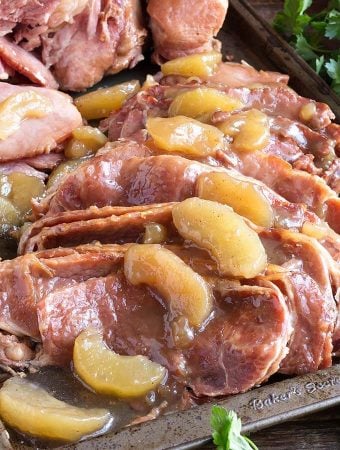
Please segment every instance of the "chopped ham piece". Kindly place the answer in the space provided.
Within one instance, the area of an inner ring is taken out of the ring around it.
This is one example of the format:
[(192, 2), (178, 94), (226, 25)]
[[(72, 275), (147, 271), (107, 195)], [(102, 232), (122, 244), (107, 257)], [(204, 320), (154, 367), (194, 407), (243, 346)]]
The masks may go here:
[(9, 67), (27, 77), (34, 83), (51, 88), (57, 89), (58, 84), (51, 73), (36, 57), (19, 46), (11, 42), (5, 37), (0, 37), (0, 57)]
[(167, 59), (172, 59), (190, 54), (202, 52), (220, 48), (220, 43), (213, 38), (218, 32), (224, 21), (228, 6), (228, 0), (215, 0), (211, 1), (203, 0), (165, 0), (161, 1), (155, 0), (149, 0), (147, 10), (151, 19), (151, 27), (155, 48), (155, 53), (154, 57), (157, 62)]
[(52, 71), (63, 89), (68, 90), (81, 91), (101, 80), (105, 73), (114, 73), (128, 67), (133, 67), (141, 58), (141, 48), (146, 33), (141, 24), (139, 0), (126, 0), (122, 2), (115, 0), (107, 0), (103, 10), (100, 1), (94, 0), (89, 2), (86, 8), (74, 18), (73, 23), (66, 24), (52, 34), (48, 32), (42, 36), (43, 47), (42, 52), (42, 58), (47, 67), (52, 66)]
[(5, 139), (0, 141), (0, 161), (6, 161), (15, 159), (28, 158), (45, 153), (48, 153), (55, 148), (57, 144), (69, 137), (74, 128), (82, 124), (82, 119), (77, 109), (72, 103), (72, 99), (67, 95), (54, 90), (44, 88), (17, 86), (4, 83), (0, 83), (0, 102), (6, 100), (9, 96), (28, 91), (33, 91), (42, 96), (46, 97), (51, 103), (51, 110), (44, 116), (37, 118), (28, 118), (20, 123), (19, 129)]
[[(49, 87), (57, 88), (58, 84), (65, 90), (81, 91), (100, 81), (105, 74), (118, 72), (128, 67), (132, 67), (143, 58), (141, 50), (146, 34), (142, 22), (140, 0), (79, 0), (75, 1), (63, 0), (38, 1), (32, 0), (6, 0), (0, 4), (0, 17), (1, 27), (0, 36), (0, 58), (10, 67), (35, 83)], [(42, 63), (36, 55), (41, 55)]]

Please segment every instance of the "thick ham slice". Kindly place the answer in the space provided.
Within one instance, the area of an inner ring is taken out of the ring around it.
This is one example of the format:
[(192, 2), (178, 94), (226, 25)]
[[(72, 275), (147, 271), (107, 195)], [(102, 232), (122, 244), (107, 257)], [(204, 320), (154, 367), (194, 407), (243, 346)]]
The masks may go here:
[(161, 1), (153, 0), (149, 0), (147, 10), (151, 19), (151, 27), (155, 48), (154, 58), (158, 62), (164, 59), (172, 59), (189, 54), (202, 52), (220, 48), (220, 43), (213, 38), (221, 27), (224, 21), (228, 6), (228, 0), (215, 0), (211, 1), (203, 0), (190, 1), (186, 0), (165, 0)]
[[(127, 206), (179, 201), (195, 195), (196, 183), (199, 174), (215, 171), (224, 171), (234, 177), (247, 180), (236, 172), (222, 168), (186, 159), (180, 156), (166, 155), (143, 157), (133, 157), (133, 153), (142, 154), (151, 150), (142, 145), (125, 141), (122, 145), (111, 147), (107, 145), (107, 151), (103, 149), (100, 155), (83, 164), (65, 178), (58, 187), (55, 192), (38, 202), (34, 202), (33, 209), (37, 218), (44, 214), (53, 216), (63, 211), (84, 210), (92, 206), (102, 207), (109, 206)], [(315, 223), (319, 220), (314, 214), (306, 210), (305, 206), (297, 203), (293, 204), (288, 202), (260, 182), (258, 187), (268, 199), (272, 206), (276, 220), (276, 226), (282, 226), (286, 228), (301, 228), (305, 220)], [(120, 160), (125, 147), (128, 151), (127, 155), (130, 159)], [(249, 182), (256, 182), (250, 178)]]
[(133, 242), (139, 239), (145, 230), (145, 225), (151, 222), (167, 225), (171, 222), (173, 204), (162, 203), (157, 205), (148, 205), (132, 207), (107, 206), (102, 208), (98, 208), (93, 206), (86, 210), (70, 211), (64, 212), (51, 216), (45, 217), (33, 223), (32, 226), (26, 229), (21, 237), (18, 249), (19, 254), (61, 246), (66, 247), (97, 241), (104, 243)]
[[(336, 192), (340, 189), (339, 163), (336, 159), (335, 151), (336, 141), (324, 134), (323, 130), (316, 131), (301, 122), (299, 112), (302, 106), (312, 101), (300, 97), (289, 88), (279, 84), (274, 84), (270, 87), (265, 86), (252, 89), (246, 88), (231, 89), (224, 86), (214, 86), (228, 92), (228, 95), (235, 96), (245, 103), (245, 109), (254, 108), (262, 110), (269, 115), (270, 136), (270, 143), (261, 153), (275, 156), (292, 164), (293, 168), (322, 176)], [(197, 88), (202, 85), (195, 84), (167, 86), (157, 84), (143, 90), (127, 101), (119, 111), (113, 113), (106, 119), (101, 122), (101, 130), (108, 131), (109, 139), (114, 140), (121, 138), (127, 138), (140, 140), (148, 116), (154, 116), (167, 117), (168, 109), (174, 95), (185, 90)], [(327, 105), (321, 104), (316, 104), (316, 116), (310, 120), (323, 123), (328, 113), (330, 119), (332, 114)], [(213, 125), (226, 119), (231, 114), (222, 112), (215, 112), (211, 118)], [(316, 178), (309, 178), (310, 184), (317, 183)], [(290, 105), (287, 98), (293, 99)], [(281, 116), (288, 113), (287, 117)]]
[(36, 340), (40, 340), (40, 334), (37, 316), (37, 302), (46, 294), (59, 287), (73, 285), (77, 282), (95, 276), (102, 276), (108, 274), (115, 266), (119, 253), (108, 255), (105, 251), (92, 253), (90, 247), (87, 251), (66, 249), (54, 250), (48, 253), (30, 254), (12, 260), (1, 262), (0, 267), (0, 328), (12, 334), (19, 336), (28, 336)]
[[(254, 85), (235, 87), (213, 83), (208, 80), (206, 81), (199, 81), (195, 80), (182, 84), (175, 83), (172, 87), (173, 94), (185, 90), (197, 88), (203, 85), (221, 90), (231, 97), (239, 99), (245, 105), (245, 109), (255, 108), (260, 110), (273, 117), (281, 116), (302, 123), (316, 130), (322, 130), (330, 125), (335, 116), (327, 104), (318, 102), (298, 95), (294, 90), (282, 83), (274, 82), (262, 85)], [(316, 110), (308, 117), (301, 114), (301, 109), (307, 105), (311, 105)], [(167, 76), (163, 79), (160, 79), (160, 84), (163, 85), (165, 90), (170, 87), (167, 84)], [(337, 132), (331, 128), (333, 135)]]
[(9, 96), (28, 91), (33, 91), (49, 100), (51, 105), (51, 111), (39, 118), (28, 118), (20, 123), (19, 129), (5, 139), (0, 141), (0, 161), (6, 161), (15, 159), (28, 158), (41, 154), (48, 153), (55, 148), (57, 144), (69, 137), (73, 129), (81, 125), (82, 121), (81, 117), (77, 109), (72, 103), (72, 99), (67, 95), (51, 89), (11, 85), (6, 83), (0, 83), (0, 102), (6, 100)]
[[(238, 161), (236, 168), (242, 173), (247, 176), (252, 177), (261, 181), (280, 195), (292, 203), (304, 203), (310, 210), (314, 212), (322, 218), (327, 218), (328, 204), (336, 198), (336, 194), (326, 183), (322, 178), (294, 168), (279, 157), (261, 152), (253, 152), (251, 153), (241, 153), (237, 155)], [(226, 155), (220, 154), (221, 158), (225, 160), (225, 165), (230, 166), (229, 158), (225, 159)]]
[(275, 266), (269, 266), (268, 273), (265, 278), (277, 285), (287, 298), (292, 317), (293, 333), (289, 344), (290, 352), (281, 364), (280, 371), (287, 374), (296, 373), (307, 373), (331, 365), (332, 345), (332, 338), (336, 317), (336, 307), (332, 290), (336, 290), (339, 285), (339, 270), (336, 263), (319, 243), (314, 239), (299, 233), (283, 230), (264, 230), (259, 233), (270, 261)]
[[(171, 375), (175, 375), (178, 380), (192, 387), (196, 394), (213, 396), (231, 393), (241, 392), (266, 379), (277, 370), (278, 365), (287, 352), (286, 344), (291, 331), (288, 311), (282, 296), (277, 290), (250, 286), (232, 289), (222, 298), (216, 299), (216, 316), (203, 330), (199, 332), (184, 351), (177, 347), (166, 331), (169, 327), (167, 310), (144, 286), (137, 287), (127, 284), (120, 272), (105, 277), (90, 279), (72, 287), (56, 290), (45, 297), (38, 305), (39, 322), (41, 327), (44, 351), (55, 364), (67, 364), (71, 358), (74, 339), (86, 327), (93, 326), (103, 331), (106, 342), (112, 349), (121, 354), (143, 354), (167, 367)], [(61, 324), (60, 313), (65, 319)], [(211, 359), (217, 362), (211, 365)]]
[[(332, 335), (336, 318), (336, 312), (333, 293), (340, 285), (339, 270), (335, 261), (325, 249), (314, 239), (299, 233), (278, 229), (262, 229), (251, 224), (260, 235), (269, 257), (270, 265), (266, 275), (258, 278), (253, 283), (265, 286), (268, 280), (278, 286), (285, 296), (290, 310), (294, 329), (289, 345), (290, 352), (281, 364), (280, 370), (285, 373), (306, 373), (331, 365)], [(72, 241), (77, 242), (88, 242), (96, 238), (103, 242), (135, 242), (140, 240), (147, 224), (151, 222), (160, 223), (168, 227), (168, 238), (170, 242), (176, 241), (171, 212), (173, 205), (162, 204), (127, 208), (121, 207), (90, 208), (86, 211), (74, 211), (62, 213), (58, 222), (58, 216), (47, 217), (33, 225), (23, 238), (21, 244), (21, 251), (29, 251), (55, 245), (71, 245)], [(206, 264), (207, 255), (197, 253), (191, 249), (187, 251), (171, 246), (170, 248), (196, 271), (211, 281), (216, 275), (216, 266), (211, 262)]]
[[(62, 248), (30, 254), (0, 264), (1, 280), (0, 327), (14, 334), (20, 334), (42, 341), (42, 350), (33, 364), (68, 365), (72, 357), (73, 343), (78, 334), (88, 326), (92, 326), (103, 332), (106, 343), (119, 354), (143, 354), (167, 367), (170, 375), (183, 385), (191, 386), (197, 395), (217, 395), (244, 391), (266, 379), (277, 370), (278, 365), (287, 352), (287, 344), (291, 331), (289, 313), (282, 294), (273, 287), (240, 286), (227, 280), (228, 291), (221, 294), (220, 290), (215, 291), (215, 313), (208, 325), (197, 331), (193, 339), (184, 350), (179, 346), (171, 333), (171, 314), (158, 296), (145, 286), (134, 287), (126, 281), (121, 266), (126, 247), (114, 245), (92, 245), (69, 249)], [(210, 363), (211, 357), (219, 361), (219, 369), (224, 368), (224, 379), (213, 376), (217, 368)], [(3, 353), (0, 347), (0, 357), (5, 364), (13, 365), (7, 354)], [(22, 365), (34, 354), (28, 355), (29, 345)], [(6, 294), (11, 299), (4, 304)], [(19, 344), (15, 338), (11, 338), (14, 344)], [(197, 361), (198, 351), (202, 357)], [(216, 341), (216, 336), (224, 337)], [(210, 350), (203, 355), (205, 348)]]
[(164, 155), (141, 158), (136, 157), (126, 160), (116, 160), (115, 152), (107, 152), (83, 164), (63, 181), (48, 204), (46, 206), (43, 199), (42, 205), (47, 207), (46, 211), (50, 215), (69, 210), (85, 209), (91, 206), (103, 207), (112, 205), (123, 206), (179, 201), (194, 195), (195, 184), (198, 174), (213, 170), (213, 168), (195, 161), (191, 161), (184, 158)]
[[(284, 317), (288, 318), (285, 302), (283, 297), (279, 290), (257, 287), (243, 286), (225, 293), (219, 305), (221, 309), (219, 313), (196, 338), (191, 346), (184, 352), (189, 370), (189, 385), (197, 396), (206, 395), (211, 396), (232, 394), (249, 390), (255, 377), (262, 382), (268, 379), (269, 375), (276, 372), (283, 357), (288, 352), (284, 344), (291, 331), (289, 319), (283, 321)], [(244, 340), (245, 335), (249, 341)]]

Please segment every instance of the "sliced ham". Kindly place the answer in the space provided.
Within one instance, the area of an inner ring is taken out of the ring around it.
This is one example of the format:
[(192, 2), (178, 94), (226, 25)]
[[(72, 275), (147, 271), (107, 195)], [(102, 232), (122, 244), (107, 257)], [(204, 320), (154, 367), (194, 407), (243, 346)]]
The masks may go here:
[[(93, 326), (103, 332), (106, 342), (112, 349), (121, 354), (143, 354), (167, 367), (171, 375), (175, 375), (179, 381), (192, 387), (196, 394), (214, 396), (223, 394), (241, 392), (266, 379), (274, 372), (287, 351), (286, 345), (291, 331), (288, 311), (282, 295), (273, 289), (254, 287), (250, 286), (232, 289), (222, 298), (218, 298), (216, 315), (203, 330), (197, 333), (193, 340), (184, 351), (178, 348), (166, 332), (169, 318), (166, 309), (144, 286), (136, 287), (126, 283), (120, 272), (104, 277), (88, 280), (71, 287), (66, 287), (52, 292), (38, 303), (38, 314), (42, 335), (44, 351), (55, 364), (67, 364), (71, 358), (74, 339), (86, 327)], [(60, 321), (60, 314), (66, 319)]]
[(289, 314), (283, 297), (279, 290), (257, 287), (243, 286), (237, 289), (227, 291), (219, 304), (220, 311), (216, 316), (197, 337), (189, 348), (184, 352), (189, 372), (189, 385), (197, 396), (205, 395), (212, 396), (231, 394), (248, 390), (253, 385), (255, 377), (260, 383), (268, 379), (270, 375), (276, 372), (282, 359), (288, 351), (286, 343), (291, 331)]
[[(310, 210), (314, 212), (322, 218), (327, 217), (328, 203), (332, 202), (336, 197), (336, 193), (329, 187), (323, 179), (315, 175), (310, 174), (304, 171), (292, 168), (292, 166), (278, 157), (259, 152), (237, 154), (240, 163), (236, 165), (237, 169), (245, 175), (252, 177), (261, 181), (280, 195), (292, 203), (304, 203)], [(225, 164), (229, 164), (228, 158)]]
[(54, 90), (44, 88), (20, 86), (11, 85), (6, 83), (0, 83), (0, 102), (6, 100), (9, 96), (28, 91), (33, 91), (42, 96), (44, 96), (51, 102), (51, 111), (42, 117), (38, 118), (28, 118), (20, 123), (19, 129), (5, 139), (0, 141), (0, 162), (14, 159), (29, 158), (41, 154), (48, 153), (55, 148), (57, 144), (69, 137), (74, 128), (82, 124), (82, 119), (77, 109), (72, 103), (72, 99), (67, 95)]
[[(215, 171), (225, 171), (232, 176), (247, 180), (237, 173), (226, 169), (186, 159), (180, 156), (168, 155), (133, 157), (134, 152), (138, 155), (145, 151), (151, 151), (142, 145), (126, 141), (83, 164), (65, 178), (53, 193), (33, 205), (33, 209), (37, 218), (46, 213), (51, 217), (63, 211), (84, 210), (93, 206), (101, 207), (110, 206), (125, 206), (142, 205), (155, 203), (180, 201), (195, 195), (196, 183), (199, 174)], [(300, 229), (306, 220), (317, 223), (318, 219), (314, 214), (307, 211), (304, 205), (289, 203), (281, 197), (261, 183), (257, 183), (259, 188), (268, 199), (273, 208), (275, 218), (277, 226)], [(124, 152), (124, 147), (129, 153), (125, 154), (129, 159), (123, 160), (119, 159)], [(250, 178), (250, 182), (256, 182)]]
[(220, 48), (220, 43), (213, 38), (221, 27), (224, 21), (228, 6), (228, 0), (215, 0), (211, 1), (203, 0), (165, 0), (161, 1), (153, 0), (149, 0), (147, 10), (150, 16), (150, 22), (155, 48), (154, 58), (158, 62), (164, 59), (172, 59), (194, 53), (198, 53)]
[(107, 206), (102, 208), (98, 208), (93, 206), (85, 210), (69, 211), (50, 216), (45, 217), (33, 223), (31, 227), (26, 228), (20, 240), (18, 250), (19, 254), (61, 246), (66, 247), (97, 241), (102, 243), (131, 242), (138, 241), (145, 230), (145, 226), (151, 222), (167, 225), (171, 222), (172, 214), (172, 204), (163, 203), (156, 205), (150, 205), (131, 207)]
[(42, 200), (40, 205), (39, 214), (43, 208), (50, 215), (69, 210), (84, 209), (91, 206), (96, 206), (100, 207), (113, 205), (122, 206), (127, 206), (175, 201), (180, 201), (194, 195), (196, 177), (201, 173), (213, 170), (213, 168), (195, 161), (191, 161), (184, 158), (164, 155), (141, 158), (136, 157), (126, 160), (116, 160), (115, 153), (107, 152), (83, 164), (64, 179), (51, 199)]
[(0, 329), (17, 336), (28, 336), (36, 340), (40, 340), (40, 334), (37, 315), (37, 303), (41, 297), (59, 287), (73, 285), (79, 281), (95, 276), (107, 275), (115, 266), (119, 253), (109, 255), (104, 252), (93, 252), (89, 249), (84, 252), (68, 249), (62, 249), (38, 254), (30, 254), (0, 263)]
[(49, 154), (44, 154), (24, 159), (21, 161), (32, 167), (39, 170), (51, 170), (61, 163), (64, 159), (64, 157), (63, 153), (47, 153)]
[(258, 83), (262, 84), (273, 83), (279, 83), (288, 84), (289, 76), (281, 73), (261, 70), (258, 71), (253, 67), (246, 63), (242, 62), (242, 63), (227, 62), (219, 65), (214, 74), (208, 77), (210, 83), (225, 85), (231, 87), (240, 87)]
[[(111, 245), (92, 245), (69, 249), (58, 249), (29, 254), (11, 261), (0, 263), (1, 280), (0, 327), (14, 334), (28, 336), (42, 342), (42, 349), (36, 360), (29, 361), (35, 365), (50, 364), (62, 366), (68, 365), (71, 359), (74, 341), (78, 334), (91, 325), (103, 333), (106, 342), (116, 353), (129, 355), (142, 354), (167, 367), (171, 377), (175, 377), (180, 384), (192, 387), (196, 394), (213, 396), (244, 391), (268, 378), (274, 372), (287, 352), (287, 344), (291, 331), (289, 313), (282, 294), (273, 287), (239, 286), (234, 283), (226, 283), (229, 288), (227, 292), (215, 291), (214, 315), (209, 323), (197, 332), (184, 350), (179, 346), (171, 333), (171, 314), (158, 296), (145, 286), (134, 286), (126, 281), (121, 266), (126, 247)], [(2, 362), (11, 365), (16, 365), (1, 349), (1, 345), (13, 344), (18, 345), (19, 341), (13, 337), (8, 340), (0, 338), (0, 357)], [(28, 356), (30, 345), (28, 341), (27, 359), (33, 358), (33, 352)], [(220, 364), (210, 364), (211, 359), (215, 359)], [(5, 303), (5, 295), (11, 298)], [(219, 377), (215, 376), (217, 366)]]
[(316, 240), (299, 233), (283, 230), (263, 230), (259, 234), (266, 249), (270, 264), (275, 264), (268, 267), (268, 273), (265, 278), (278, 286), (287, 299), (292, 318), (293, 332), (289, 345), (290, 350), (287, 356), (281, 363), (280, 371), (287, 374), (298, 373), (307, 373), (331, 365), (332, 348), (332, 338), (337, 312), (332, 290), (339, 286), (339, 281), (337, 264)]

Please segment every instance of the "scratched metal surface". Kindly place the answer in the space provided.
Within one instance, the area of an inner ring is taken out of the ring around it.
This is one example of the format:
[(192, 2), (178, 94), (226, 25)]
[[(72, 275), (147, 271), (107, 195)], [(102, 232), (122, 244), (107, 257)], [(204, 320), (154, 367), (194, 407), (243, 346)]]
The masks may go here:
[[(231, 4), (226, 22), (219, 35), (225, 53), (234, 56), (235, 61), (245, 60), (257, 68), (276, 70), (288, 73), (291, 78), (290, 85), (301, 94), (329, 103), (340, 119), (340, 104), (327, 84), (313, 73), (305, 62), (297, 59), (293, 51), (266, 25), (264, 20), (255, 16), (251, 8), (244, 0), (231, 0)], [(328, 369), (300, 377), (295, 377), (254, 389), (249, 392), (232, 396), (222, 400), (213, 401), (237, 412), (242, 419), (244, 433), (253, 432), (280, 423), (340, 404), (340, 363)], [(211, 402), (191, 409), (191, 410), (167, 414), (154, 421), (121, 430), (117, 433), (97, 437), (74, 445), (64, 446), (62, 450), (146, 450), (163, 450), (167, 449), (188, 450), (209, 442), (210, 436), (210, 426), (209, 421)], [(155, 73), (158, 69), (147, 60), (133, 70), (105, 78), (100, 84), (94, 87), (107, 86), (138, 77), (142, 81), (147, 73)], [(16, 444), (15, 450), (30, 450), (26, 445)]]
[[(233, 396), (214, 402), (236, 411), (243, 421), (243, 433), (252, 432), (317, 411), (340, 404), (340, 363), (330, 368), (316, 373), (292, 378), (255, 389), (243, 394)], [(210, 414), (211, 402), (185, 411), (165, 415), (155, 420), (139, 426), (130, 427), (112, 435), (103, 436), (62, 448), (66, 450), (125, 450), (129, 449), (140, 450), (164, 450), (168, 449), (185, 450), (196, 448), (205, 443), (209, 442), (211, 433), (210, 426)]]

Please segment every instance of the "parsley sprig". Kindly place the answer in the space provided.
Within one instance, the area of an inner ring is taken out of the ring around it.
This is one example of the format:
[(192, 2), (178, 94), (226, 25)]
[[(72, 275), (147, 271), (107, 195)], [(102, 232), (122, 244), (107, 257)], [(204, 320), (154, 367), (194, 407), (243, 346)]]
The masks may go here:
[(336, 93), (340, 94), (340, 0), (333, 0), (329, 1), (327, 7), (321, 11), (315, 12), (313, 8), (313, 4), (312, 0), (285, 0), (283, 10), (275, 16), (273, 24), (276, 30), (284, 36), (296, 50), (300, 56), (308, 62), (314, 70), (324, 78), (329, 83)]
[(217, 450), (258, 450), (257, 446), (248, 438), (241, 435), (241, 420), (239, 419), (234, 411), (228, 411), (222, 407), (216, 405), (212, 407), (211, 414), (211, 424), (213, 440), (214, 444), (217, 446)]

